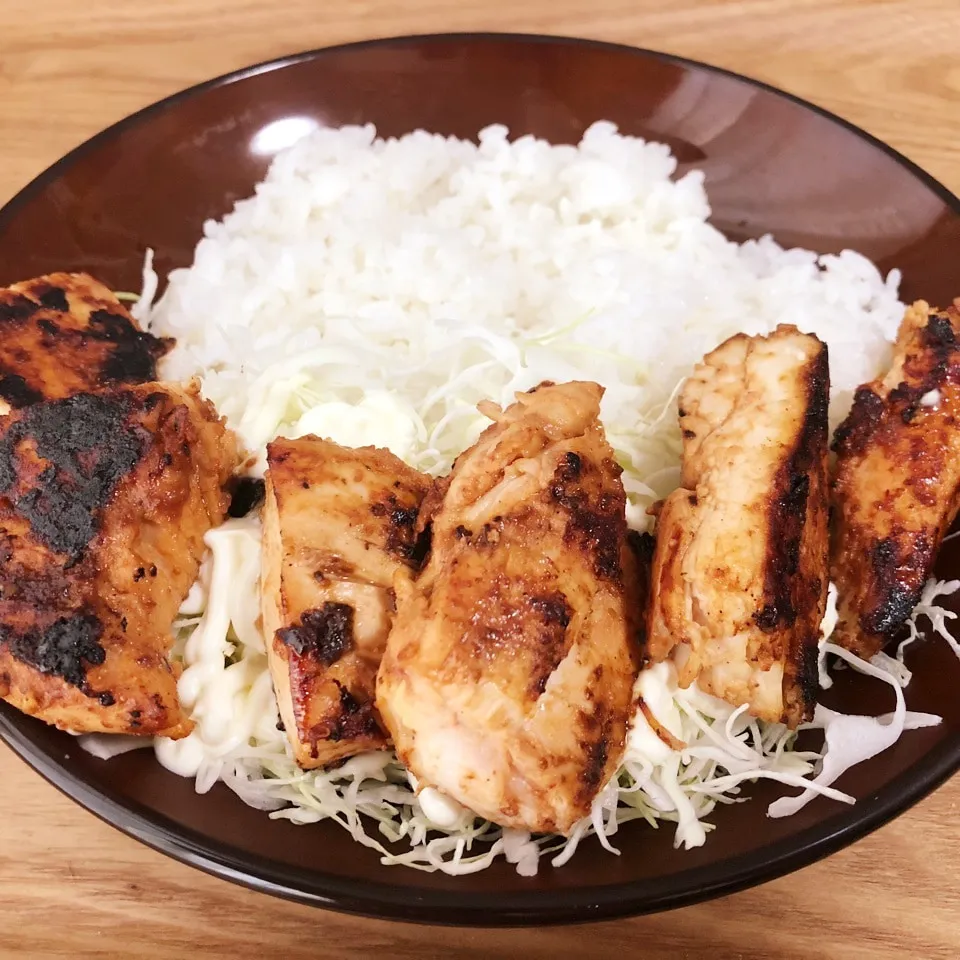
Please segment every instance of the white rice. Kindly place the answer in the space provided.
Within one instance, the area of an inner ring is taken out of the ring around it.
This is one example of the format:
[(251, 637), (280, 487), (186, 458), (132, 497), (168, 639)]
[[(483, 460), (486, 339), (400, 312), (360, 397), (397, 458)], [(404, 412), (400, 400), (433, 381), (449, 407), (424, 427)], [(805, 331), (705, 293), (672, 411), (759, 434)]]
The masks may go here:
[[(255, 452), (287, 421), (320, 402), (368, 400), (367, 418), (336, 408), (335, 424), (347, 413), (347, 435), (360, 418), (387, 426), (382, 439), (417, 466), (438, 473), (471, 441), (484, 422), (473, 407), (483, 397), (504, 402), (543, 379), (591, 378), (606, 386), (602, 417), (626, 465), (659, 495), (669, 489), (679, 441), (670, 395), (704, 353), (735, 332), (764, 333), (785, 322), (821, 336), (830, 346), (835, 421), (855, 388), (880, 369), (902, 314), (896, 270), (883, 279), (869, 261), (853, 252), (819, 258), (809, 251), (782, 249), (770, 238), (737, 246), (708, 224), (709, 206), (699, 171), (671, 180), (677, 164), (665, 146), (619, 135), (610, 123), (596, 123), (577, 147), (557, 146), (526, 136), (511, 143), (503, 126), (481, 131), (479, 145), (419, 131), (397, 140), (377, 140), (372, 126), (317, 131), (276, 158), (265, 181), (222, 222), (207, 222), (191, 268), (172, 272), (168, 290), (152, 314), (153, 330), (179, 340), (165, 373), (178, 377), (201, 373), (206, 391)], [(665, 483), (655, 482), (666, 465)], [(451, 377), (466, 371), (451, 389)]]
[[(265, 181), (221, 222), (206, 222), (192, 268), (174, 271), (161, 302), (137, 307), (154, 332), (178, 338), (163, 375), (181, 379), (196, 374), (262, 469), (264, 444), (275, 435), (318, 433), (350, 445), (383, 444), (420, 469), (441, 474), (484, 426), (474, 404), (487, 397), (503, 403), (542, 380), (593, 379), (606, 386), (602, 418), (623, 466), (632, 525), (647, 525), (646, 507), (677, 483), (679, 440), (673, 395), (704, 352), (736, 332), (765, 333), (785, 322), (820, 336), (830, 347), (833, 422), (845, 413), (852, 390), (883, 367), (903, 311), (896, 270), (884, 279), (867, 259), (849, 250), (836, 257), (780, 248), (770, 237), (737, 246), (708, 224), (709, 206), (699, 171), (673, 180), (676, 163), (665, 146), (619, 135), (610, 123), (596, 123), (577, 146), (553, 146), (529, 136), (510, 142), (503, 126), (482, 130), (477, 144), (417, 131), (398, 140), (377, 140), (372, 126), (315, 131), (276, 158)], [(459, 874), (482, 868), (501, 854), (525, 873), (535, 872), (539, 853), (564, 846), (452, 815), (439, 834), (392, 755), (372, 753), (331, 772), (299, 772), (279, 732), (253, 606), (259, 528), (249, 519), (210, 534), (216, 553), (180, 626), (186, 666), (180, 691), (198, 726), (186, 741), (157, 743), (159, 759), (178, 773), (196, 776), (199, 791), (222, 778), (248, 802), (301, 823), (332, 817), (390, 861)], [(793, 735), (696, 692), (679, 692), (666, 667), (642, 681), (661, 690), (662, 722), (691, 744), (683, 755), (657, 748), (638, 720), (627, 765), (556, 860), (564, 863), (585, 832), (596, 831), (606, 846), (618, 823), (636, 817), (677, 822), (677, 843), (703, 843), (705, 816), (737, 794), (741, 780), (767, 775), (795, 787), (815, 775), (818, 755), (790, 753)], [(406, 841), (408, 852), (387, 851), (366, 832), (358, 810), (375, 819), (382, 839)], [(907, 725), (900, 697), (896, 722)], [(850, 801), (825, 785), (819, 792)]]

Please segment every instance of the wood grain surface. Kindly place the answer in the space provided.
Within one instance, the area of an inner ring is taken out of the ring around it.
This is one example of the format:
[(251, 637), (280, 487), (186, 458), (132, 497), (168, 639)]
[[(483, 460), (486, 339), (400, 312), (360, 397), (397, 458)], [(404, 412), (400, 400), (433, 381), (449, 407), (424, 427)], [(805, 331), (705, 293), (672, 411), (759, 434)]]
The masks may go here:
[[(114, 120), (182, 87), (243, 65), (290, 52), (379, 35), (460, 30), (516, 30), (590, 36), (675, 52), (758, 77), (828, 107), (895, 146), (960, 193), (960, 0), (400, 0), (0, 0), (0, 202), (73, 146)], [(652, 917), (573, 928), (495, 932), (420, 927), (344, 917), (274, 900), (183, 867), (122, 836), (57, 793), (4, 747), (0, 747), (0, 956), (32, 958), (162, 958), (508, 957), (783, 958), (831, 957), (852, 960), (960, 957), (959, 778), (855, 847), (779, 881), (711, 903)]]

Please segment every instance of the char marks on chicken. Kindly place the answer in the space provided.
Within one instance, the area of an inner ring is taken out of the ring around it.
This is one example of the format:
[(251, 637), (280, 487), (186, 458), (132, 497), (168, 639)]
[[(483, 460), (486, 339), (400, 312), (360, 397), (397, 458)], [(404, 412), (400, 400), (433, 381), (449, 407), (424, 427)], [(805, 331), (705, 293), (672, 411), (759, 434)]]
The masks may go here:
[(0, 423), (0, 696), (21, 710), (60, 727), (79, 732), (111, 732), (182, 737), (192, 728), (176, 697), (177, 668), (169, 661), (172, 622), (198, 572), (206, 531), (222, 521), (229, 502), (224, 488), (236, 462), (235, 442), (209, 403), (201, 399), (196, 387), (149, 383), (42, 402), (9, 413)]
[(0, 413), (43, 400), (58, 399), (111, 386), (156, 381), (156, 363), (172, 346), (171, 340), (157, 338), (142, 330), (110, 289), (84, 273), (54, 273), (0, 289)]
[(419, 509), (432, 481), (385, 450), (368, 447), (353, 450), (312, 436), (294, 440), (277, 439), (269, 445), (264, 520), (262, 611), (269, 659), (283, 722), (299, 765), (307, 768), (323, 766), (367, 750), (383, 749), (387, 744), (374, 703), (376, 675), (393, 618), (395, 575), (416, 567)]
[(850, 413), (833, 438), (838, 463), (833, 483), (834, 528), (830, 571), (838, 589), (838, 623), (833, 639), (867, 659), (897, 635), (919, 600), (942, 541), (960, 509), (960, 301), (945, 310), (934, 310), (921, 300), (907, 310), (894, 345), (892, 364), (887, 374), (857, 389)]
[(423, 786), (435, 787), (492, 822), (539, 832), (568, 833), (590, 810), (593, 799), (615, 773), (622, 758), (639, 658), (634, 605), (641, 600), (624, 578), (640, 565), (627, 555), (625, 499), (618, 466), (598, 419), (602, 388), (593, 383), (541, 384), (503, 411), (491, 403), (480, 407), (495, 422), (456, 460), (451, 475), (439, 483), (423, 508), (432, 528), (430, 552), (422, 573), (397, 576), (397, 615), (378, 678), (377, 703), (402, 761)]
[(766, 720), (794, 726), (812, 714), (817, 692), (817, 643), (827, 595), (828, 518), (827, 489), (827, 411), (829, 383), (826, 345), (784, 324), (768, 337), (734, 336), (708, 354), (682, 388), (679, 400), (683, 445), (681, 486), (662, 503), (658, 514), (648, 624), (648, 656), (655, 661), (674, 657), (683, 687), (696, 680), (703, 689)]

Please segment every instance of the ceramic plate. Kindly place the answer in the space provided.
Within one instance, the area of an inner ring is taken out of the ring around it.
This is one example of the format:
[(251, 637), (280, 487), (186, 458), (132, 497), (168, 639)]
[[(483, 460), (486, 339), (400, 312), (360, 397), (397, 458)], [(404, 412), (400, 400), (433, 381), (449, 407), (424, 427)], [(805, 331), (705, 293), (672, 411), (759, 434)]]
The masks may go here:
[[(205, 218), (220, 218), (264, 176), (270, 160), (256, 134), (286, 118), (307, 117), (327, 126), (372, 121), (385, 136), (421, 128), (467, 138), (489, 123), (571, 144), (595, 119), (613, 120), (623, 132), (669, 143), (684, 168), (705, 170), (715, 225), (736, 241), (771, 233), (781, 244), (834, 253), (850, 246), (874, 260), (884, 272), (896, 266), (903, 271), (902, 296), (946, 303), (960, 292), (960, 201), (898, 153), (834, 116), (764, 85), (697, 63), (621, 46), (557, 38), (497, 35), (447, 35), (386, 40), (316, 51), (248, 68), (182, 92), (118, 123), (72, 152), (31, 183), (0, 212), (0, 284), (57, 270), (87, 270), (117, 290), (137, 290), (144, 249), (153, 246), (160, 275), (190, 262)], [(632, 824), (617, 835), (621, 857), (604, 853), (596, 842), (583, 842), (570, 864), (524, 880), (506, 863), (461, 879), (381, 865), (377, 856), (331, 824), (299, 827), (248, 808), (222, 785), (199, 797), (191, 782), (167, 773), (146, 750), (104, 762), (86, 755), (70, 737), (0, 704), (0, 735), (42, 775), (94, 813), (145, 843), (209, 872), (299, 901), (370, 915), (447, 924), (526, 924), (583, 921), (663, 909), (726, 893), (791, 871), (852, 842), (921, 798), (960, 766), (960, 665), (942, 640), (912, 648), (908, 709), (942, 714), (942, 726), (910, 732), (889, 751), (849, 772), (837, 785), (859, 798), (853, 808), (820, 799), (790, 819), (768, 820), (764, 807), (781, 790), (761, 783), (748, 791), (752, 801), (722, 808), (710, 819), (717, 825), (704, 847), (688, 852), (673, 849), (673, 831)], [(876, 684), (845, 671), (830, 694), (848, 712), (886, 713), (893, 705)], [(953, 541), (940, 559), (939, 576), (960, 576), (960, 552)]]

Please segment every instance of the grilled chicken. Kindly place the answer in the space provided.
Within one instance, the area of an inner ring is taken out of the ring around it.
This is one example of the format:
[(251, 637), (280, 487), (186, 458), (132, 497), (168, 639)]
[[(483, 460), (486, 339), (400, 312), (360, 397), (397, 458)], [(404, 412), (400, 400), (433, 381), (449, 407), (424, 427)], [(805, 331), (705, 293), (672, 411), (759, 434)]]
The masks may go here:
[(457, 462), (423, 508), (432, 525), (431, 551), (422, 575), (402, 574), (397, 578), (397, 617), (378, 676), (377, 703), (401, 760), (424, 787), (435, 787), (481, 816), (502, 825), (565, 834), (589, 811), (594, 797), (619, 767), (640, 651), (630, 624), (631, 602), (624, 580), (625, 500), (618, 467), (598, 419), (602, 388), (592, 383), (574, 382), (561, 385), (542, 384), (502, 412), (493, 404), (481, 404), (481, 411), (495, 421)]
[(886, 375), (858, 389), (849, 415), (837, 430), (834, 445), (838, 458), (833, 490), (835, 526), (831, 561), (832, 577), (838, 588), (838, 623), (833, 639), (861, 655), (869, 658), (898, 633), (918, 601), (940, 545), (960, 506), (960, 300), (953, 306), (939, 312), (920, 301), (907, 310), (895, 344), (893, 365)]
[(682, 687), (696, 680), (704, 690), (733, 704), (746, 704), (756, 717), (793, 726), (811, 715), (817, 688), (817, 640), (827, 595), (828, 512), (826, 475), (828, 379), (827, 350), (819, 340), (782, 325), (768, 337), (733, 336), (706, 357), (682, 388), (679, 404), (683, 441), (682, 485), (662, 504), (657, 521), (648, 627), (648, 657), (655, 662), (674, 656)]
[(223, 518), (228, 498), (222, 489), (236, 463), (235, 445), (210, 404), (200, 399), (196, 388), (150, 383), (40, 403), (9, 413), (0, 426), (0, 696), (24, 712), (71, 731), (184, 736), (192, 727), (176, 699), (177, 670), (168, 660), (171, 624), (198, 571), (205, 533)]
[(46, 399), (57, 399), (114, 385), (145, 382), (156, 380), (156, 364), (173, 343), (141, 331), (124, 306), (109, 289), (86, 274), (55, 273), (0, 289), (0, 413)]
[(349, 449), (312, 436), (296, 440), (277, 440), (269, 445), (264, 516), (262, 608), (270, 665), (283, 723), (298, 763), (305, 768), (324, 766), (359, 752), (384, 748), (387, 742), (374, 707), (376, 675), (392, 620), (394, 607), (393, 580), (396, 572), (414, 567), (419, 505), (433, 482), (385, 450), (373, 448)]

